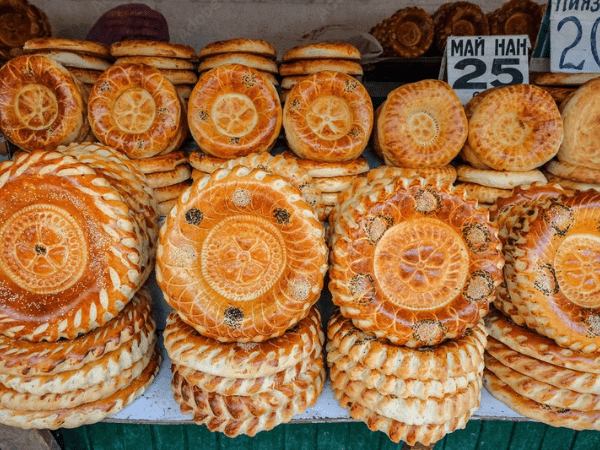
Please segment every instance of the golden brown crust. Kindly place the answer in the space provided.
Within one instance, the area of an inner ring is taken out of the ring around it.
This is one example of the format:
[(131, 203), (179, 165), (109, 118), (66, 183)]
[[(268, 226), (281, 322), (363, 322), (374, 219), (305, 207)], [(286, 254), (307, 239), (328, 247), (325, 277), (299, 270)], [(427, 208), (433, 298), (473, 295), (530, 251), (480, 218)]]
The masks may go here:
[(0, 68), (0, 128), (5, 136), (16, 145), (26, 150), (42, 149), (51, 150), (62, 144), (69, 144), (76, 139), (84, 125), (86, 101), (79, 86), (71, 74), (63, 67), (47, 57), (39, 55), (30, 55), (14, 58)]
[(465, 165), (459, 165), (457, 168), (457, 176), (459, 181), (470, 183), (475, 183), (484, 186), (500, 189), (512, 189), (519, 185), (529, 185), (535, 183), (546, 183), (547, 181), (542, 172), (536, 169), (528, 171), (521, 171), (517, 172), (503, 171), (501, 172), (492, 170), (478, 169)]
[(283, 56), (282, 61), (286, 62), (290, 61), (310, 59), (343, 59), (353, 61), (359, 61), (361, 57), (360, 51), (352, 45), (344, 42), (318, 42), (320, 43), (306, 44), (297, 46), (285, 52)]
[[(0, 277), (5, 288), (0, 291), (4, 307), (1, 311), (2, 333), (10, 337), (54, 341), (62, 337), (72, 339), (108, 322), (121, 310), (139, 288), (145, 270), (139, 263), (143, 250), (134, 213), (119, 192), (102, 176), (88, 166), (58, 152), (35, 151), (29, 154), (22, 154), (14, 160), (0, 164), (0, 203), (5, 219), (0, 229), (0, 237), (4, 251), (0, 253)], [(15, 201), (14, 194), (18, 192), (19, 200)], [(65, 192), (60, 197), (56, 192)]]
[(195, 70), (195, 66), (193, 62), (187, 60), (175, 58), (147, 56), (124, 56), (126, 57), (121, 57), (115, 60), (114, 65), (137, 64), (144, 64), (158, 69), (177, 70)]
[(486, 95), (477, 105), (469, 121), (468, 143), (474, 154), (484, 164), (495, 170), (506, 171), (527, 171), (539, 167), (556, 155), (563, 140), (563, 122), (555, 102), (549, 94), (536, 86), (523, 84), (500, 88)]
[(172, 185), (168, 185), (161, 187), (156, 187), (153, 189), (157, 200), (160, 203), (167, 201), (176, 199), (192, 184), (192, 180), (188, 177), (187, 179), (178, 183)]
[(460, 336), (488, 312), (489, 305), (502, 278), (503, 259), (495, 226), (488, 219), (488, 213), (478, 209), (472, 200), (464, 199), (447, 184), (429, 184), (425, 181), (396, 178), (356, 192), (350, 208), (347, 201), (335, 223), (335, 234), (331, 243), (332, 249), (329, 287), (334, 304), (341, 306), (342, 314), (353, 320), (358, 327), (397, 344), (415, 348), (434, 345)]
[(276, 50), (274, 46), (263, 40), (236, 38), (238, 39), (232, 39), (214, 42), (201, 49), (198, 55), (200, 59), (210, 55), (239, 52), (254, 54), (272, 59), (276, 59)]
[(30, 39), (38, 37), (50, 36), (50, 25), (48, 18), (44, 12), (35, 6), (30, 4), (25, 0), (8, 0), (3, 2), (3, 8), (0, 14), (1, 21), (0, 30), (0, 46), (6, 48), (22, 48), (25, 43)]
[(228, 159), (247, 155), (251, 153), (262, 153), (270, 150), (275, 143), (281, 129), (282, 119), (281, 105), (274, 86), (259, 72), (249, 67), (241, 65), (225, 65), (211, 70), (202, 76), (193, 91), (189, 100), (188, 121), (191, 133), (201, 150), (214, 156)]
[(307, 170), (309, 175), (315, 177), (324, 177), (337, 176), (356, 175), (364, 173), (369, 171), (369, 165), (366, 159), (361, 156), (355, 159), (347, 161), (331, 162), (315, 161), (302, 158), (298, 158), (291, 152), (286, 150), (282, 153), (286, 157), (295, 158), (299, 166)]
[(116, 317), (103, 326), (69, 341), (62, 340), (55, 343), (43, 342), (30, 342), (23, 340), (17, 340), (0, 335), (0, 373), (24, 376), (47, 374), (54, 374), (66, 371), (79, 369), (85, 365), (92, 364), (106, 354), (116, 350), (122, 345), (127, 342), (144, 326), (145, 322), (151, 319), (151, 300), (147, 290), (142, 288)]
[(423, 55), (429, 49), (433, 42), (434, 36), (434, 24), (431, 15), (421, 8), (417, 7), (406, 7), (399, 10), (391, 17), (387, 27), (387, 44), (396, 56), (407, 58), (413, 58)]
[(305, 78), (290, 91), (284, 108), (283, 121), (287, 141), (291, 150), (299, 157), (317, 161), (332, 162), (353, 160), (360, 156), (367, 144), (373, 125), (373, 107), (369, 94), (361, 83), (349, 76), (338, 72), (324, 71)]
[(175, 185), (179, 183), (183, 183), (191, 178), (191, 169), (189, 165), (185, 164), (181, 164), (169, 171), (157, 172), (146, 175), (148, 181), (148, 185), (153, 188), (158, 188)]
[(573, 164), (566, 162), (553, 159), (546, 164), (545, 169), (552, 174), (559, 177), (582, 183), (596, 184), (600, 184), (600, 170), (576, 164)]
[(23, 50), (27, 53), (33, 53), (41, 50), (52, 51), (63, 51), (79, 53), (104, 59), (111, 59), (109, 47), (103, 43), (76, 39), (71, 39), (52, 37), (41, 37), (28, 40), (23, 46)]
[(103, 143), (121, 151), (131, 158), (137, 159), (154, 156), (162, 152), (175, 140), (181, 128), (182, 106), (174, 86), (156, 69), (143, 65), (128, 64), (113, 67), (103, 73), (94, 86), (89, 98), (88, 107), (88, 117), (95, 136)]
[(161, 57), (187, 59), (193, 60), (197, 58), (195, 51), (191, 46), (160, 41), (136, 40), (125, 40), (127, 41), (114, 42), (110, 47), (110, 55), (114, 57), (131, 56), (142, 56)]
[(600, 75), (597, 73), (563, 73), (541, 72), (533, 72), (530, 76), (530, 83), (533, 84), (543, 86), (571, 86), (576, 88), (591, 80), (598, 78)]
[(219, 55), (209, 56), (201, 61), (198, 67), (198, 72), (203, 72), (223, 65), (232, 64), (242, 64), (257, 70), (269, 73), (274, 75), (278, 74), (278, 68), (276, 63), (269, 59), (257, 55), (242, 53), (227, 53)]
[(188, 153), (184, 150), (178, 150), (163, 156), (158, 156), (135, 160), (134, 162), (138, 167), (141, 172), (147, 175), (148, 174), (173, 170), (179, 165), (189, 162), (189, 158)]
[(238, 166), (231, 170), (223, 169), (196, 181), (179, 199), (177, 206), (171, 212), (162, 231), (158, 252), (156, 273), (159, 285), (165, 294), (165, 300), (190, 324), (205, 335), (223, 341), (256, 342), (280, 335), (308, 314), (309, 308), (319, 297), (327, 264), (327, 251), (323, 238), (323, 230), (312, 209), (302, 198), (301, 193), (282, 177)]
[(530, 42), (532, 47), (535, 45), (544, 10), (543, 6), (530, 0), (509, 0), (499, 8), (487, 15), (489, 26), (490, 35), (520, 35), (525, 34), (529, 36)]
[(474, 198), (480, 203), (491, 204), (495, 203), (498, 198), (509, 195), (511, 194), (512, 190), (485, 186), (479, 184), (466, 182), (458, 182), (456, 185), (456, 191), (464, 190), (469, 197)]
[(330, 59), (316, 59), (310, 60), (302, 60), (284, 63), (279, 66), (279, 75), (283, 77), (314, 74), (321, 71), (334, 71), (344, 73), (348, 75), (363, 75), (363, 70), (361, 65), (354, 61)]
[(447, 83), (437, 80), (424, 80), (401, 86), (390, 93), (378, 116), (374, 134), (375, 144), (381, 151), (388, 164), (403, 167), (417, 168), (422, 167), (433, 167), (447, 165), (459, 152), (467, 137), (467, 119), (463, 108), (457, 96)]
[(76, 68), (72, 67), (68, 67), (69, 72), (77, 79), (83, 84), (88, 85), (93, 85), (97, 80), (102, 73), (102, 71), (98, 70)]

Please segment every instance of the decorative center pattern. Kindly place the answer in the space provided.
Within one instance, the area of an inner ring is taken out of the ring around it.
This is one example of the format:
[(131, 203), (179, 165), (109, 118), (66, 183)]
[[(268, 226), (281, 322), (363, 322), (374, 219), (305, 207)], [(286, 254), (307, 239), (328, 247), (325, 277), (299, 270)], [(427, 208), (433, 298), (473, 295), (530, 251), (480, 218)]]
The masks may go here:
[(87, 267), (88, 249), (86, 239), (77, 223), (65, 210), (52, 205), (40, 204), (25, 208), (6, 220), (0, 232), (0, 266), (19, 287), (37, 294), (55, 294), (66, 290), (79, 280)]
[(436, 141), (439, 135), (439, 124), (433, 115), (427, 111), (420, 111), (411, 115), (408, 119), (408, 128), (412, 138), (417, 144), (424, 146), (429, 145)]
[(421, 38), (421, 32), (419, 27), (416, 23), (407, 21), (400, 24), (396, 29), (397, 38), (404, 46), (408, 47), (412, 47), (418, 44)]
[(554, 263), (556, 276), (560, 289), (569, 300), (578, 305), (585, 308), (600, 308), (600, 238), (593, 235), (580, 234), (567, 237), (557, 250)]
[(468, 36), (477, 35), (476, 30), (473, 23), (466, 19), (462, 19), (455, 22), (452, 27), (452, 31), (451, 35), (458, 36)]
[(374, 266), (375, 276), (388, 298), (398, 305), (411, 310), (424, 310), (444, 306), (455, 298), (462, 291), (468, 274), (469, 260), (467, 249), (461, 237), (451, 227), (436, 219), (423, 218), (404, 222), (394, 226), (387, 231), (377, 245), (374, 257)]
[(529, 131), (529, 126), (522, 121), (517, 114), (513, 112), (508, 112), (510, 113), (501, 114), (495, 118), (493, 126), (494, 134), (498, 136), (501, 143), (507, 146), (516, 146), (524, 142)]
[(237, 301), (247, 301), (257, 298), (272, 288), (281, 275), (286, 265), (286, 254), (284, 241), (278, 229), (261, 217), (248, 215), (230, 217), (222, 221), (211, 230), (204, 243), (201, 256), (202, 272), (209, 285), (222, 296)]
[(53, 92), (48, 88), (39, 84), (28, 84), (19, 91), (15, 104), (17, 113), (22, 124), (32, 130), (42, 130), (48, 128), (56, 119), (58, 115), (58, 102)]
[(117, 99), (113, 106), (113, 116), (118, 127), (123, 131), (129, 133), (144, 133), (149, 129), (155, 120), (156, 112), (156, 106), (154, 100), (149, 92), (142, 88), (131, 88), (122, 93)]
[(245, 95), (236, 93), (228, 93), (217, 98), (213, 105), (211, 114), (216, 128), (221, 134), (232, 137), (242, 137), (248, 134), (254, 129), (258, 122), (259, 117), (254, 104), (250, 98)]
[(506, 22), (504, 28), (506, 34), (528, 34), (529, 29), (528, 25), (531, 20), (531, 18), (526, 14), (520, 12), (518, 13), (514, 13)]
[(316, 135), (325, 140), (335, 140), (347, 134), (350, 130), (352, 123), (352, 114), (346, 102), (341, 98), (334, 96), (324, 96), (316, 99), (307, 109), (306, 118), (309, 127)]

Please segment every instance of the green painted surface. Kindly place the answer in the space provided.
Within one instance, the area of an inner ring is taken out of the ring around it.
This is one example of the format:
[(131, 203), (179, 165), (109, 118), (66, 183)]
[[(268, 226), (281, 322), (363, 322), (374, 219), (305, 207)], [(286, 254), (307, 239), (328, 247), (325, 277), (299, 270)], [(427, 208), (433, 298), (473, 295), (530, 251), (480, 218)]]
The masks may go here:
[[(371, 432), (363, 422), (344, 423), (292, 424), (281, 425), (268, 432), (261, 432), (254, 437), (240, 436), (234, 439), (228, 438), (220, 433), (211, 433), (205, 426), (189, 425), (132, 425), (99, 423), (70, 430), (61, 430), (65, 450), (160, 450), (165, 449), (238, 450), (401, 450), (402, 443), (396, 444), (389, 440), (383, 432)], [(556, 428), (532, 422), (477, 421), (472, 419), (465, 429), (449, 434), (435, 445), (436, 450), (600, 450), (600, 432), (590, 431), (578, 432), (564, 428)]]

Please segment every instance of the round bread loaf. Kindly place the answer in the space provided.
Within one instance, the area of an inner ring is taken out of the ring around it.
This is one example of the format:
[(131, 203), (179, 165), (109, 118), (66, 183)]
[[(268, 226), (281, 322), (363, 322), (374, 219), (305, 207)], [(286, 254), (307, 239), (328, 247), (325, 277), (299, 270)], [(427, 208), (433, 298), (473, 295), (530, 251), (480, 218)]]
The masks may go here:
[(423, 9), (419, 7), (405, 7), (397, 11), (390, 19), (387, 29), (387, 43), (396, 56), (407, 58), (412, 58), (420, 56), (427, 52), (433, 43), (434, 35), (434, 24), (431, 15)]
[(369, 95), (362, 84), (350, 76), (338, 72), (323, 71), (306, 78), (294, 86), (290, 92), (284, 107), (283, 120), (287, 141), (290, 148), (299, 157), (317, 161), (332, 162), (353, 160), (360, 156), (367, 144), (373, 125), (373, 106)]
[(212, 56), (208, 56), (201, 61), (198, 67), (198, 72), (203, 72), (223, 65), (232, 64), (239, 64), (247, 66), (257, 70), (269, 73), (275, 75), (279, 74), (277, 65), (273, 60), (257, 55), (242, 53), (226, 53)]
[(51, 36), (51, 31), (50, 23), (45, 13), (34, 5), (30, 4), (27, 0), (10, 0), (3, 3), (2, 11), (0, 13), (0, 46), (4, 48), (22, 48), (27, 41), (33, 38)]
[(114, 66), (104, 72), (95, 84), (89, 97), (88, 116), (94, 135), (103, 143), (118, 150), (135, 159), (154, 156), (162, 152), (176, 140), (181, 127), (182, 106), (174, 86), (156, 69), (145, 65), (125, 64)]
[(358, 62), (338, 59), (314, 59), (310, 60), (306, 59), (281, 64), (279, 68), (279, 75), (283, 77), (314, 74), (323, 71), (334, 71), (354, 76), (363, 75), (363, 71), (362, 67)]
[(462, 336), (466, 329), (475, 325), (487, 312), (502, 277), (503, 258), (496, 228), (489, 222), (487, 213), (477, 208), (474, 201), (462, 198), (447, 184), (429, 184), (424, 180), (412, 180), (397, 178), (357, 190), (351, 207), (346, 203), (338, 215), (333, 236), (329, 287), (334, 304), (340, 305), (343, 316), (351, 318), (356, 326), (399, 345), (414, 347), (430, 346)]
[(529, 0), (509, 0), (499, 8), (487, 15), (489, 26), (490, 35), (528, 35), (532, 46), (535, 45), (544, 12), (544, 7), (536, 2)]
[(251, 153), (260, 153), (268, 151), (273, 147), (281, 129), (282, 117), (281, 105), (274, 86), (259, 72), (249, 67), (235, 64), (217, 67), (200, 77), (189, 99), (188, 120), (191, 133), (201, 150), (214, 156), (228, 159), (247, 155)]
[(280, 335), (308, 314), (311, 305), (319, 298), (327, 265), (327, 249), (323, 240), (323, 230), (312, 209), (302, 198), (301, 192), (282, 177), (243, 167), (236, 167), (230, 170), (223, 169), (198, 180), (180, 196), (177, 206), (172, 209), (161, 232), (156, 271), (158, 283), (165, 295), (165, 300), (178, 311), (183, 320), (204, 335), (225, 342), (236, 341), (241, 342), (260, 341)]
[(0, 164), (0, 209), (3, 213), (3, 222), (0, 226), (0, 283), (4, 286), (0, 291), (0, 300), (4, 306), (0, 311), (0, 332), (6, 336), (36, 341), (44, 340), (55, 341), (62, 337), (72, 339), (108, 322), (122, 309), (139, 288), (145, 268), (140, 265), (143, 249), (134, 213), (123, 197), (100, 173), (70, 157), (57, 152), (34, 151), (30, 154), (22, 153), (14, 160)]
[(439, 51), (444, 53), (446, 45), (446, 41), (449, 36), (468, 36), (489, 35), (489, 25), (486, 16), (479, 5), (465, 1), (443, 3), (435, 12), (432, 17), (434, 22), (436, 45)]
[(525, 184), (529, 185), (535, 183), (546, 183), (547, 181), (542, 172), (536, 169), (528, 171), (511, 172), (505, 171), (500, 172), (492, 170), (478, 169), (465, 165), (461, 165), (457, 167), (457, 176), (459, 181), (470, 183), (475, 183), (484, 186), (501, 189), (512, 189), (517, 186)]
[(312, 59), (340, 59), (354, 61), (359, 61), (361, 57), (360, 51), (352, 45), (344, 42), (322, 42), (318, 43), (314, 43), (297, 46), (285, 52), (283, 56), (282, 61), (286, 62), (290, 61)]
[(401, 86), (390, 93), (378, 114), (373, 141), (373, 145), (383, 156), (390, 165), (415, 168), (445, 166), (459, 153), (467, 137), (467, 121), (464, 110), (457, 96), (447, 83), (437, 80), (424, 80)]
[(0, 68), (0, 129), (7, 138), (17, 146), (26, 150), (36, 149), (53, 150), (59, 145), (72, 143), (79, 135), (85, 122), (86, 100), (79, 85), (72, 75), (62, 66), (51, 59), (40, 55), (28, 55), (14, 58)]
[(48, 51), (62, 51), (73, 52), (86, 55), (104, 59), (111, 59), (109, 47), (101, 43), (83, 40), (52, 37), (41, 37), (28, 40), (23, 46), (23, 50), (27, 53), (34, 53), (41, 50)]
[(471, 150), (482, 163), (495, 170), (504, 171), (529, 171), (541, 166), (555, 156), (563, 140), (563, 122), (555, 102), (549, 94), (537, 86), (522, 84), (503, 87), (487, 94), (475, 107), (469, 122), (468, 143)]
[(229, 53), (245, 53), (257, 55), (269, 58), (274, 60), (276, 57), (276, 51), (275, 47), (266, 41), (262, 40), (237, 38), (236, 39), (232, 39), (214, 42), (207, 45), (201, 49), (198, 56), (201, 59), (210, 55), (213, 55)]
[(114, 42), (110, 47), (110, 55), (116, 58), (126, 56), (144, 56), (159, 57), (176, 58), (192, 60), (196, 59), (196, 55), (195, 51), (191, 46), (160, 41), (138, 40), (124, 40), (126, 41)]

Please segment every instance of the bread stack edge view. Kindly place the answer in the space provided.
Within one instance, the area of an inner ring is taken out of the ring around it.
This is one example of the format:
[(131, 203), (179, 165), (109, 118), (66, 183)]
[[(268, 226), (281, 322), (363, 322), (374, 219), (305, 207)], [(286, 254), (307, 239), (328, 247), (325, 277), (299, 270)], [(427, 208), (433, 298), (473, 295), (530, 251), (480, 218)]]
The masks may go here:
[(4, 220), (0, 228), (0, 240), (3, 249), (0, 255), (0, 335), (0, 423), (25, 428), (70, 428), (99, 421), (118, 412), (141, 395), (157, 374), (162, 356), (157, 347), (149, 293), (142, 287), (152, 270), (158, 229), (156, 203), (143, 175), (131, 161), (113, 149), (93, 144), (73, 145), (53, 151), (36, 150), (19, 154), (14, 160), (0, 164), (0, 207)]

